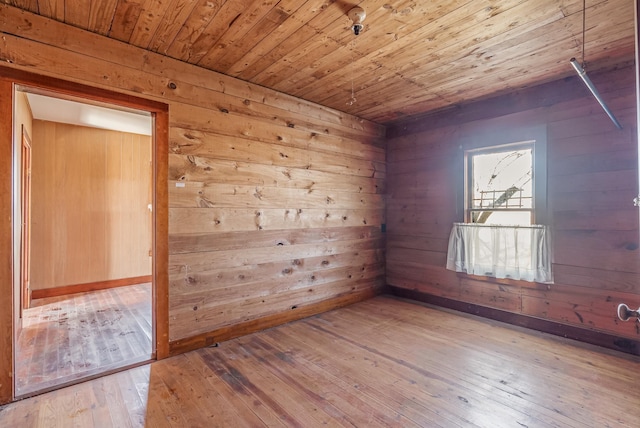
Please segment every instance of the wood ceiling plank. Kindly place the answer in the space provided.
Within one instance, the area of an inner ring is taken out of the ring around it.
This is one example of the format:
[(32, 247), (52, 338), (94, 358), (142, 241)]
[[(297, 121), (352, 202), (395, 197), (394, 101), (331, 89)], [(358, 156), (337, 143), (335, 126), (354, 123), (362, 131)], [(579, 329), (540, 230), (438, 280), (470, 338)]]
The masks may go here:
[[(528, 86), (531, 78), (526, 74), (527, 68), (519, 68), (514, 71), (508, 70), (506, 74), (521, 76), (509, 78), (510, 86), (505, 88), (502, 92), (489, 94), (481, 88), (491, 84), (496, 80), (504, 79), (504, 76), (487, 76), (474, 82), (473, 89), (469, 89), (468, 85), (461, 84), (459, 87), (447, 89), (451, 92), (450, 99), (445, 103), (437, 99), (426, 101), (417, 97), (407, 101), (402, 114), (401, 115), (395, 114), (390, 106), (383, 107), (378, 105), (363, 113), (363, 114), (377, 117), (384, 122), (392, 121), (410, 115), (417, 115), (424, 107), (425, 103), (430, 110), (439, 110), (446, 106), (456, 105), (468, 103), (472, 100), (482, 99), (491, 96), (507, 93)], [(557, 65), (557, 68), (545, 70), (545, 73), (551, 76), (573, 76), (575, 74), (566, 61)], [(628, 61), (633, 62), (633, 45), (629, 45), (627, 52)], [(610, 65), (620, 63), (621, 57), (616, 54), (615, 59), (611, 60)], [(540, 80), (541, 84), (548, 81)], [(549, 78), (548, 82), (556, 79)], [(399, 109), (404, 106), (398, 106)]]
[(217, 61), (225, 55), (229, 49), (234, 49), (237, 42), (250, 33), (252, 37), (257, 37), (261, 39), (262, 35), (251, 33), (252, 27), (261, 20), (278, 4), (278, 0), (256, 0), (242, 13), (235, 19), (229, 27), (216, 42), (212, 44), (210, 50), (198, 61), (198, 65), (211, 69), (218, 70), (217, 65)]
[(65, 0), (38, 0), (38, 8), (34, 12), (38, 13), (43, 16), (51, 18), (64, 23), (65, 5)]
[(146, 49), (149, 45), (159, 26), (168, 8), (173, 2), (173, 0), (142, 0), (144, 1), (141, 12), (138, 17), (131, 35), (129, 39), (130, 44)]
[(228, 69), (241, 58), (253, 50), (256, 45), (266, 38), (273, 38), (273, 31), (282, 26), (290, 17), (300, 5), (298, 0), (283, 0), (267, 13), (267, 15), (253, 26), (250, 31), (233, 45), (233, 49), (226, 49), (223, 56), (216, 61), (216, 68), (221, 72), (228, 74)]
[[(376, 77), (381, 80), (389, 78), (395, 79), (406, 75), (409, 70), (416, 70), (438, 62), (436, 60), (447, 57), (439, 52), (431, 53), (429, 49), (417, 48), (414, 43), (398, 50), (403, 54), (389, 59), (379, 56), (380, 49), (372, 51), (369, 43), (359, 49), (355, 56), (375, 64), (389, 64), (389, 68), (384, 70), (377, 70)], [(307, 70), (303, 70), (299, 74), (308, 76), (305, 80), (297, 82), (296, 86), (292, 86), (289, 90), (293, 95), (301, 96), (301, 92), (310, 98), (315, 99), (326, 85), (322, 84), (322, 79), (314, 80), (317, 76), (322, 76), (322, 69), (317, 69), (312, 73)], [(434, 21), (435, 25), (433, 35), (425, 36), (429, 39), (436, 37), (441, 37), (449, 43), (455, 38), (456, 30), (449, 34), (445, 30), (444, 34), (438, 29), (445, 27), (458, 28), (454, 23), (456, 18), (450, 16), (464, 8), (458, 8), (447, 17), (452, 21), (440, 22), (439, 18)], [(337, 70), (339, 74), (331, 79), (350, 80), (347, 76), (354, 75), (354, 70)], [(351, 67), (356, 69), (359, 76), (365, 76), (369, 73), (360, 72), (363, 66), (363, 60), (359, 60)], [(457, 48), (449, 50), (451, 55), (467, 55), (466, 48)], [(424, 64), (416, 64), (417, 58), (425, 55), (425, 49), (429, 55), (425, 57)], [(511, 20), (504, 25), (512, 29), (514, 24), (508, 24)], [(519, 15), (523, 12), (519, 10), (515, 12)], [(364, 63), (364, 67), (373, 68)], [(472, 42), (476, 44), (476, 37)], [(384, 77), (385, 70), (388, 77)], [(396, 45), (400, 42), (392, 42)], [(473, 45), (469, 49), (474, 50)], [(549, 18), (545, 17), (544, 22)], [(407, 70), (400, 67), (404, 66)], [(381, 68), (378, 66), (373, 69)]]
[(467, 0), (456, 0), (443, 4), (438, 2), (434, 3), (434, 7), (407, 11), (404, 15), (400, 15), (392, 12), (385, 15), (382, 21), (374, 23), (367, 18), (366, 32), (362, 34), (360, 51), (368, 55), (375, 52), (378, 57), (382, 58), (389, 53), (399, 50), (420, 51), (427, 46), (435, 45), (436, 40), (448, 41), (478, 20), (479, 16), (486, 14), (486, 4)]
[[(111, 0), (92, 0), (88, 9), (76, 6), (77, 0), (6, 0), (20, 8), (67, 22), (112, 38), (273, 89), (295, 97), (291, 99), (274, 93), (273, 102), (285, 102), (284, 110), (296, 111), (296, 97), (367, 118), (400, 117), (460, 102), (468, 97), (481, 97), (567, 76), (563, 63), (572, 56), (581, 57), (583, 4), (581, 0), (542, 0), (534, 2), (523, 0), (436, 0), (425, 2), (410, 0), (364, 0), (351, 4), (333, 0)], [(600, 65), (626, 60), (634, 14), (629, 0), (600, 0), (587, 3), (587, 62)], [(144, 69), (156, 75), (187, 82), (205, 88), (212, 83), (194, 69), (143, 54)], [(347, 13), (357, 3), (366, 9), (365, 31), (354, 40)], [(253, 96), (244, 85), (222, 77), (214, 83), (224, 87), (223, 91), (251, 100)], [(91, 43), (103, 44), (90, 36), (91, 42), (70, 41), (86, 50), (98, 51)], [(353, 85), (357, 102), (348, 106)], [(56, 46), (66, 46), (70, 39), (56, 41)]]
[[(370, 60), (389, 64), (390, 68), (402, 73), (407, 69), (415, 70), (418, 64), (428, 64), (436, 60), (450, 60), (451, 56), (456, 57), (472, 55), (487, 48), (482, 45), (491, 46), (498, 40), (506, 39), (562, 18), (562, 14), (559, 10), (549, 13), (549, 7), (541, 8), (542, 14), (534, 14), (530, 7), (521, 3), (510, 9), (502, 10), (498, 13), (493, 14), (489, 13), (469, 26), (461, 29), (458, 22), (452, 23), (450, 31), (440, 32), (436, 29), (434, 33), (420, 34), (427, 36), (431, 43), (423, 45), (418, 49), (411, 45), (393, 51), (382, 56), (372, 56)], [(528, 14), (531, 18), (521, 23), (518, 19), (524, 14)], [(472, 13), (475, 17), (478, 13)]]
[[(574, 14), (564, 17), (559, 13), (551, 16), (543, 14), (538, 15), (538, 19), (534, 19), (511, 30), (493, 35), (476, 43), (475, 39), (466, 39), (458, 43), (454, 43), (436, 52), (436, 59), (447, 58), (450, 63), (462, 58), (486, 58), (492, 56), (486, 52), (494, 51), (494, 55), (499, 55), (502, 50), (524, 43), (529, 42), (532, 38), (536, 38), (543, 49), (547, 43), (559, 40), (567, 40), (571, 42), (570, 48), (573, 54), (579, 53), (581, 37), (580, 31), (582, 20), (581, 14)], [(412, 58), (412, 64), (403, 65), (397, 69), (403, 74), (422, 67), (427, 67), (429, 63), (433, 63), (433, 56), (427, 56)], [(398, 58), (390, 57), (391, 64), (398, 63)], [(618, 20), (619, 25), (624, 25), (626, 20)], [(522, 48), (523, 55), (527, 53), (527, 48)], [(573, 56), (565, 53), (565, 56)], [(421, 66), (416, 67), (416, 63)], [(428, 68), (423, 71), (428, 72)]]
[(192, 62), (189, 55), (191, 47), (211, 21), (221, 9), (227, 0), (200, 0), (187, 19), (166, 52), (171, 57)]
[[(463, 100), (488, 95), (485, 88), (508, 78), (509, 82), (503, 90), (515, 89), (533, 80), (539, 82), (544, 81), (544, 76), (565, 76), (574, 75), (573, 71), (568, 65), (569, 58), (562, 54), (568, 51), (574, 41), (563, 39), (543, 47), (533, 38), (529, 43), (522, 43), (502, 51), (501, 64), (495, 65), (480, 61), (475, 65), (473, 59), (468, 59), (436, 72), (420, 76), (412, 76), (413, 80), (425, 82), (424, 86), (440, 93), (449, 94), (448, 102), (457, 103)], [(605, 56), (610, 55), (613, 43), (618, 47), (614, 57), (630, 56), (633, 50), (633, 41), (631, 37), (623, 37), (614, 27), (608, 34), (601, 32), (602, 37), (591, 46), (586, 44), (587, 52), (591, 52), (594, 66), (600, 62), (604, 66), (610, 65)], [(369, 98), (368, 94), (374, 94), (382, 88), (369, 87), (360, 91), (361, 99)], [(404, 101), (417, 103), (427, 91), (414, 92), (414, 99)], [(553, 62), (543, 57), (548, 54), (553, 54)], [(474, 69), (475, 74), (471, 75), (464, 70)], [(542, 31), (538, 38), (548, 39)], [(539, 64), (553, 64), (553, 67), (544, 67)], [(597, 51), (595, 43), (603, 44)], [(384, 90), (402, 90), (398, 88), (385, 88)], [(456, 65), (461, 71), (455, 72)], [(331, 104), (326, 99), (325, 104)], [(622, 36), (624, 40), (618, 40)]]
[[(260, 83), (281, 90), (285, 87), (287, 92), (292, 93), (299, 87), (305, 87), (308, 82), (301, 82), (298, 87), (289, 78), (303, 70), (313, 68), (309, 73), (316, 73), (317, 61), (322, 61), (334, 64), (335, 70), (340, 68), (337, 57), (342, 54), (344, 63), (352, 63), (351, 52), (341, 48), (346, 47), (349, 42), (353, 40), (353, 36), (349, 29), (350, 21), (341, 17), (322, 30), (327, 38), (335, 42), (336, 48), (319, 45), (324, 40), (320, 38), (312, 39), (297, 47), (297, 55), (290, 53), (277, 64), (272, 65), (266, 73), (270, 74), (270, 78)], [(385, 44), (397, 44), (394, 33), (397, 29), (397, 22), (391, 18), (398, 14), (394, 9), (390, 9), (386, 2), (379, 2), (367, 5), (374, 11), (366, 21), (365, 32), (356, 40), (362, 45), (360, 50), (380, 52), (381, 46), (375, 42), (368, 41), (376, 34), (381, 34)], [(456, 2), (445, 11), (455, 11), (461, 9)], [(432, 11), (428, 9), (419, 9), (425, 15)], [(324, 83), (324, 87), (331, 87), (334, 85)], [(304, 60), (299, 60), (296, 56), (304, 56)], [(467, 0), (461, 2), (467, 4)]]
[(36, 13), (38, 13), (39, 7), (38, 0), (7, 0), (6, 3), (16, 7)]
[[(277, 83), (268, 82), (269, 86), (279, 90), (285, 90), (289, 93), (304, 92), (306, 97), (308, 91), (312, 90), (311, 83), (318, 83), (318, 87), (322, 87), (322, 95), (327, 93), (326, 88), (336, 84), (333, 73), (340, 76), (340, 80), (351, 80), (351, 75), (355, 73), (359, 74), (367, 74), (361, 69), (357, 69), (352, 66), (356, 59), (364, 55), (360, 49), (358, 43), (364, 36), (354, 36), (349, 26), (350, 22), (346, 20), (346, 25), (335, 25), (331, 31), (326, 32), (327, 38), (335, 42), (338, 47), (332, 48), (326, 44), (319, 49), (330, 49), (330, 54), (323, 54), (323, 50), (317, 50), (315, 41), (311, 40), (307, 51), (314, 53), (303, 60), (299, 60), (285, 64), (289, 77)], [(370, 24), (372, 28), (382, 27), (377, 33), (383, 33), (387, 43), (392, 43), (395, 39), (396, 35), (389, 30), (384, 29), (393, 16), (399, 14), (395, 10), (389, 11), (390, 6), (384, 3), (379, 9), (382, 13), (374, 14), (371, 18), (367, 18), (367, 30)], [(365, 51), (376, 50), (366, 37)], [(380, 65), (371, 63), (366, 65), (376, 70)], [(281, 71), (276, 74), (281, 78), (287, 75)]]
[(118, 0), (118, 1), (109, 33), (109, 37), (125, 42), (128, 42), (135, 28), (137, 22), (140, 16), (143, 11), (145, 0)]
[(270, 64), (278, 55), (273, 52), (275, 48), (294, 34), (303, 29), (306, 22), (310, 21), (316, 13), (320, 13), (321, 9), (317, 5), (316, 1), (310, 0), (291, 13), (287, 21), (274, 29), (251, 49), (231, 67), (227, 70), (227, 74), (248, 80), (264, 68), (259, 65), (261, 61), (265, 64)]
[[(388, 62), (390, 66), (397, 64), (404, 65), (432, 55), (442, 55), (441, 51), (465, 41), (472, 46), (485, 40), (491, 39), (504, 32), (516, 27), (524, 14), (531, 13), (531, 6), (518, 2), (507, 2), (499, 8), (487, 8), (475, 2), (458, 9), (446, 16), (439, 18), (431, 24), (422, 27), (417, 31), (409, 35), (405, 40), (401, 40), (402, 46), (391, 47), (391, 49), (380, 49), (377, 56), (370, 58), (384, 63)], [(559, 10), (551, 7), (551, 14), (558, 18), (562, 16)], [(416, 44), (415, 40), (425, 40), (429, 42)], [(547, 6), (544, 10), (547, 17), (550, 11)], [(529, 25), (528, 19), (525, 25)]]
[(241, 14), (254, 0), (235, 0), (231, 1), (227, 0), (216, 15), (214, 20), (213, 18), (207, 26), (201, 29), (198, 36), (193, 42), (189, 48), (188, 52), (184, 53), (183, 59), (193, 64), (197, 64), (206, 54), (224, 33)]
[[(89, 27), (90, 7), (82, 6), (78, 0), (65, 0), (65, 6), (64, 13), (65, 15), (64, 22), (83, 29), (88, 29)], [(33, 11), (36, 13), (38, 11)]]
[(318, 35), (318, 31), (306, 24), (304, 24), (286, 37), (284, 41), (274, 48), (267, 54), (261, 57), (255, 58), (255, 62), (242, 71), (237, 77), (256, 83), (260, 83), (260, 78), (263, 78), (265, 73), (267, 73), (269, 68), (273, 66), (276, 62), (282, 60), (286, 61), (285, 57), (289, 52), (297, 47), (302, 43), (310, 38)]
[[(319, 12), (306, 24), (269, 53), (269, 61), (260, 65), (261, 71), (251, 78), (252, 82), (268, 86), (264, 83), (269, 79), (283, 80), (289, 75), (293, 74), (298, 69), (293, 64), (307, 56), (307, 52), (314, 52), (315, 44), (319, 47), (328, 43), (336, 45), (335, 41), (331, 40), (329, 36), (322, 33), (327, 29), (333, 30), (337, 27), (346, 29), (349, 21), (346, 15), (346, 11), (334, 2)], [(299, 62), (297, 65), (301, 68), (305, 65)]]
[(93, 0), (91, 3), (88, 28), (89, 31), (103, 35), (107, 35), (108, 34), (112, 24), (117, 6), (118, 0)]
[[(404, 52), (404, 56), (400, 55), (394, 58), (392, 62), (386, 59), (383, 60), (374, 60), (377, 62), (387, 63), (391, 65), (396, 64), (406, 64), (406, 70), (400, 70), (401, 72), (386, 71), (387, 77), (380, 75), (384, 74), (384, 70), (376, 70), (376, 82), (385, 81), (389, 78), (396, 79), (400, 79), (400, 75), (404, 76), (414, 70), (419, 70), (423, 67), (428, 67), (429, 63), (433, 66), (438, 63), (437, 59), (441, 57), (446, 59), (448, 57), (443, 54), (435, 57), (436, 61), (432, 60), (435, 58), (431, 55), (424, 60), (424, 64), (416, 64), (411, 56)], [(524, 14), (523, 8), (526, 6), (531, 10), (531, 6), (520, 3), (513, 8), (502, 11), (501, 14), (510, 13), (512, 16), (512, 21), (506, 19), (506, 24), (501, 25), (503, 27), (493, 25), (497, 28), (492, 31), (498, 34), (504, 34), (504, 28), (507, 28), (512, 35), (516, 30), (522, 32), (522, 28), (526, 25), (513, 26), (517, 23), (517, 18)], [(307, 94), (309, 99), (317, 99), (321, 102), (325, 102), (325, 100), (321, 98), (317, 98), (319, 92), (323, 91), (323, 88), (327, 86), (322, 80), (310, 83), (309, 79), (305, 82), (298, 83), (303, 89), (298, 90)], [(561, 17), (562, 15), (558, 9), (555, 18), (550, 18), (541, 13), (536, 22), (536, 26), (543, 24), (548, 21)], [(372, 69), (372, 67), (365, 64), (364, 67), (361, 60), (355, 67), (358, 71), (357, 75), (366, 75), (366, 72), (359, 72), (364, 68)], [(451, 55), (462, 55), (457, 52), (464, 52), (466, 51), (455, 45), (451, 45), (449, 50)], [(347, 75), (353, 73), (346, 70), (339, 70), (342, 80), (348, 80)], [(445, 40), (454, 40), (457, 33), (453, 32), (450, 34), (445, 34)], [(435, 28), (447, 27), (458, 28), (458, 27), (449, 22), (449, 24), (441, 24)], [(420, 55), (423, 50), (412, 47), (412, 51), (419, 55)], [(527, 12), (536, 19), (536, 15), (530, 10)], [(292, 94), (300, 96), (301, 94), (291, 89)], [(346, 85), (343, 85), (343, 89), (342, 93), (346, 92)], [(472, 43), (476, 43), (476, 39), (469, 39)], [(474, 48), (471, 44), (467, 49), (471, 50)], [(360, 83), (356, 82), (356, 87), (358, 87)], [(437, 29), (435, 35), (438, 35)], [(499, 14), (493, 16), (501, 16)], [(490, 18), (494, 20), (498, 18)], [(430, 38), (433, 36), (428, 36), (426, 37)], [(401, 48), (399, 52), (403, 52)], [(495, 13), (498, 11), (492, 11)], [(528, 22), (527, 25), (531, 25)], [(502, 28), (502, 33), (500, 32)], [(409, 58), (404, 57), (409, 56)]]
[(148, 49), (166, 55), (166, 51), (174, 40), (184, 24), (198, 3), (198, 0), (172, 0), (165, 13), (154, 35), (149, 44)]
[[(319, 62), (325, 58), (330, 62), (342, 57), (344, 61), (335, 63), (336, 68), (339, 68), (350, 63), (352, 52), (350, 48), (349, 39), (354, 36), (341, 29), (337, 29), (329, 33), (319, 41), (315, 41), (301, 45), (293, 54), (289, 55), (282, 60), (268, 68), (263, 74), (262, 84), (273, 88), (277, 90), (283, 90), (284, 87), (288, 93), (292, 88), (297, 87), (298, 82), (295, 76), (299, 75), (298, 71), (302, 69), (313, 70), (317, 67)], [(325, 81), (325, 88), (332, 88), (332, 81)]]
[(262, 85), (273, 88), (277, 90), (283, 90), (278, 88), (287, 88), (292, 84), (291, 77), (296, 74), (299, 69), (303, 69), (311, 66), (318, 57), (328, 56), (336, 52), (346, 49), (345, 44), (339, 42), (329, 35), (310, 42), (300, 45), (296, 50), (285, 57), (265, 70), (255, 81)]
[[(479, 58), (475, 55), (464, 55), (459, 59), (447, 64), (446, 59), (451, 59), (451, 55), (443, 55), (442, 59), (437, 59), (408, 66), (401, 70), (404, 77), (411, 80), (428, 82), (429, 89), (442, 93), (449, 93), (445, 83), (456, 80), (456, 76), (467, 76), (467, 82), (479, 87), (476, 83), (479, 75), (483, 75), (490, 69), (496, 80), (485, 79), (485, 88), (492, 87), (504, 77), (495, 74), (496, 69), (503, 68), (502, 64), (520, 64), (524, 61), (529, 61), (528, 67), (521, 67), (525, 74), (534, 75), (536, 80), (541, 81), (551, 70), (540, 68), (539, 63), (558, 64), (568, 60), (571, 55), (566, 53), (576, 48), (576, 41), (571, 32), (566, 32), (565, 28), (570, 21), (553, 21), (548, 24), (534, 29), (530, 34), (524, 34), (514, 40), (508, 38), (502, 43), (498, 43), (492, 49), (490, 40), (479, 46), (478, 51), (488, 53), (485, 57)], [(626, 38), (631, 36), (633, 24), (624, 10), (615, 12), (615, 17), (606, 18), (613, 13), (610, 9), (604, 10), (598, 16), (598, 22), (607, 19), (620, 23), (616, 25), (606, 25), (614, 40), (602, 31), (604, 36), (593, 42), (603, 45), (598, 50), (587, 44), (587, 51), (592, 53), (594, 59), (599, 55), (605, 55), (612, 48), (611, 44), (624, 46), (624, 41), (616, 40), (621, 37)], [(385, 78), (378, 77), (376, 85), (367, 87), (366, 80), (357, 79), (356, 84), (361, 99), (373, 97), (380, 98), (379, 91), (388, 95), (394, 93), (399, 97), (411, 91), (401, 90), (399, 82), (389, 85)], [(328, 96), (319, 102), (329, 105), (336, 105)], [(523, 74), (519, 72), (508, 80), (512, 83)], [(581, 15), (572, 15), (573, 21), (581, 21)], [(571, 70), (567, 70), (555, 76), (568, 75)], [(525, 57), (535, 55), (535, 61), (531, 61)], [(440, 100), (444, 102), (453, 102), (452, 98)], [(348, 90), (345, 84), (341, 92), (343, 94)], [(490, 61), (482, 59), (493, 55)], [(550, 44), (549, 40), (561, 40)], [(469, 96), (468, 89), (464, 95)], [(488, 51), (494, 49), (495, 54)], [(573, 55), (580, 52), (574, 50)]]
[[(361, 106), (363, 101), (371, 98), (371, 94), (377, 94), (380, 90), (386, 93), (393, 91), (398, 95), (405, 94), (417, 97), (427, 94), (447, 93), (446, 85), (456, 79), (467, 79), (465, 83), (473, 83), (477, 88), (484, 89), (478, 85), (478, 81), (488, 74), (494, 75), (494, 79), (499, 80), (499, 70), (513, 70), (508, 66), (523, 65), (524, 59), (520, 59), (537, 53), (516, 49), (508, 59), (499, 63), (483, 60), (475, 56), (467, 57), (450, 64), (442, 61), (434, 61), (433, 68), (423, 74), (411, 74), (409, 69), (402, 77), (397, 76), (394, 83), (390, 83), (388, 79), (378, 79), (374, 85), (368, 85), (366, 81), (360, 81), (356, 82), (357, 91), (360, 95)], [(528, 61), (532, 64), (530, 70), (525, 69), (525, 73), (532, 72), (545, 71), (535, 67), (535, 63)], [(338, 98), (339, 93), (321, 100), (325, 103), (332, 104), (332, 98)], [(414, 86), (413, 91), (402, 87), (409, 83)], [(507, 51), (502, 51), (501, 56), (506, 57)], [(473, 70), (473, 74), (469, 75), (468, 70)], [(342, 92), (347, 91), (347, 87), (343, 87)], [(571, 70), (567, 69), (565, 74), (569, 74)]]
[[(491, 52), (487, 51), (482, 56), (474, 57), (464, 57), (450, 63), (447, 67), (441, 68), (440, 78), (449, 82), (451, 74), (457, 69), (461, 70), (463, 74), (468, 74), (462, 70), (469, 70), (480, 67), (484, 69), (491, 68), (502, 68), (509, 65), (519, 64), (523, 61), (528, 61), (534, 56), (538, 61), (546, 63), (545, 58), (553, 59), (553, 62), (566, 64), (572, 56), (579, 57), (580, 51), (575, 49), (575, 40), (560, 37), (554, 38), (553, 33), (541, 31), (537, 34), (529, 33), (527, 38), (511, 46), (496, 45)], [(602, 31), (598, 40), (585, 45), (588, 54), (586, 58), (592, 58), (595, 62), (601, 56), (606, 55), (613, 45), (620, 45), (621, 33), (615, 29), (611, 31)], [(424, 80), (430, 75), (421, 73), (410, 76), (416, 79)], [(440, 83), (436, 78), (434, 83), (439, 85)], [(536, 72), (536, 68), (532, 68), (532, 72)]]

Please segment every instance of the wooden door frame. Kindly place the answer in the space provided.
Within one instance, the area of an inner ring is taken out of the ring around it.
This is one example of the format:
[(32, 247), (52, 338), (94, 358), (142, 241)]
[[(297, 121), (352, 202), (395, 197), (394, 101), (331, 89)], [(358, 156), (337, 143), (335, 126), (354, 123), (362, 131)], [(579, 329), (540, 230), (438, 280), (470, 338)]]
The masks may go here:
[(31, 196), (31, 170), (32, 166), (31, 157), (31, 139), (23, 123), (21, 129), (21, 169), (20, 173), (21, 215), (21, 249), (20, 272), (21, 276), (20, 280), (21, 284), (20, 305), (20, 318), (22, 318), (22, 311), (29, 308), (31, 304), (31, 295), (29, 283), (30, 273), (30, 250)]
[(168, 105), (160, 102), (35, 74), (11, 68), (0, 66), (0, 405), (14, 400), (14, 351), (15, 347), (14, 304), (15, 300), (13, 270), (14, 259), (13, 242), (13, 223), (22, 219), (12, 219), (14, 202), (13, 183), (21, 177), (13, 168), (14, 156), (13, 120), (14, 91), (15, 85), (22, 85), (47, 92), (53, 92), (62, 97), (77, 98), (150, 112), (153, 118), (153, 141), (152, 154), (153, 212), (152, 233), (153, 263), (152, 267), (153, 285), (153, 315), (155, 354), (157, 360), (169, 357), (168, 279)]

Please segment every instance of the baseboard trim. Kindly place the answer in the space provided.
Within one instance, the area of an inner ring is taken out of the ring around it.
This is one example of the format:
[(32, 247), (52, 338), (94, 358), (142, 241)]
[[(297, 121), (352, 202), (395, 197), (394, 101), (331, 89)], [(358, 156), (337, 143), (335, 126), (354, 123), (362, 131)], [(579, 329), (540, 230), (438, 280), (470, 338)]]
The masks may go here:
[(119, 287), (144, 283), (152, 281), (153, 276), (149, 275), (147, 276), (143, 276), (111, 280), (80, 284), (71, 285), (47, 289), (33, 290), (31, 292), (31, 298), (36, 299), (61, 296), (86, 292), (95, 291)]
[(215, 345), (220, 342), (243, 336), (290, 322), (305, 318), (372, 298), (387, 290), (386, 288), (380, 289), (375, 288), (340, 296), (319, 302), (308, 304), (294, 305), (287, 311), (232, 325), (220, 328), (213, 331), (169, 342), (169, 355), (173, 356), (194, 350)]
[(405, 289), (391, 285), (388, 289), (389, 294), (399, 297), (429, 304), (502, 322), (539, 331), (550, 334), (633, 355), (640, 356), (640, 341), (625, 338), (606, 333), (598, 332), (525, 315), (513, 313), (501, 310), (445, 298), (414, 290)]

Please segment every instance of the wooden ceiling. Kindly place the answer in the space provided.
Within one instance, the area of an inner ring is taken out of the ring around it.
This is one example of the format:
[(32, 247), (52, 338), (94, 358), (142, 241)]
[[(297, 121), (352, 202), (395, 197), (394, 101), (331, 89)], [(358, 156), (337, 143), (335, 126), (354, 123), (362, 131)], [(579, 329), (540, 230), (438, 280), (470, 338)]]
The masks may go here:
[[(225, 0), (2, 0), (17, 7), (143, 48), (381, 123), (385, 123), (572, 75), (569, 59), (575, 57), (582, 61), (583, 0)], [(585, 57), (588, 71), (610, 67), (615, 63), (633, 61), (634, 43), (634, 2), (630, 0), (586, 0)], [(363, 32), (357, 37), (352, 33), (347, 12), (357, 4), (367, 11)]]

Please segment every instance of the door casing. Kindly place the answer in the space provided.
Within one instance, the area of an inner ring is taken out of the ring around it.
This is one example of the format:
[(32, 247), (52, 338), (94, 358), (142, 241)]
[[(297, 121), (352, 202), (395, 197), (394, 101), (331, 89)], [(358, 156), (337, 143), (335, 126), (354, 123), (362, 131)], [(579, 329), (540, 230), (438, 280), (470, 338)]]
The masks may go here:
[[(153, 121), (152, 162), (153, 203), (152, 240), (153, 261), (152, 268), (153, 283), (152, 304), (155, 357), (160, 360), (169, 356), (168, 316), (168, 105), (160, 102), (35, 74), (0, 66), (0, 405), (14, 400), (14, 372), (16, 329), (17, 317), (14, 308), (23, 306), (24, 301), (15, 306), (16, 299), (20, 299), (16, 292), (15, 283), (14, 260), (22, 254), (14, 254), (13, 241), (19, 237), (14, 235), (14, 223), (23, 221), (12, 217), (13, 205), (17, 198), (13, 183), (22, 178), (14, 163), (13, 109), (15, 86), (28, 86), (30, 90), (52, 93), (61, 98), (80, 99), (88, 103), (103, 104), (151, 112)], [(20, 283), (19, 294), (23, 287)]]

